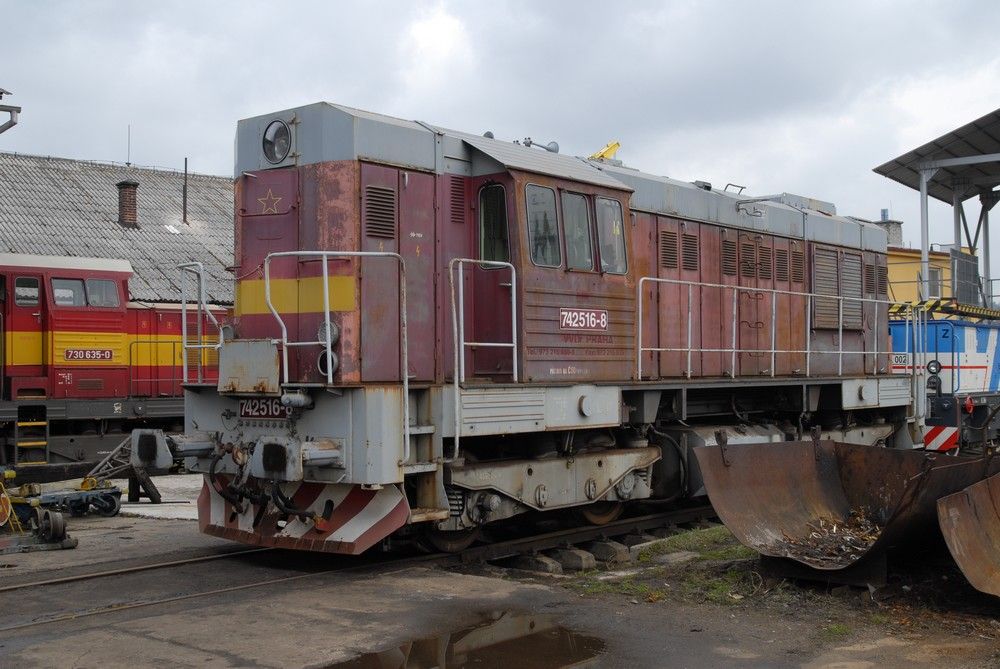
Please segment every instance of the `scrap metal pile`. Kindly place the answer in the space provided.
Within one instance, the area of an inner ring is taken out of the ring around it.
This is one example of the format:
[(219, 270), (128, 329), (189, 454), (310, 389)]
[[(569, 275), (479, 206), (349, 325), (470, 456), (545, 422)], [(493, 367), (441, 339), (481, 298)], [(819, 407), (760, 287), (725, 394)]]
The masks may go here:
[(799, 536), (794, 536), (784, 533), (783, 538), (775, 547), (778, 551), (783, 551), (785, 556), (818, 568), (837, 568), (854, 562), (867, 552), (880, 536), (882, 529), (865, 511), (854, 509), (846, 520), (839, 520), (828, 518), (818, 518), (805, 524), (809, 531)]

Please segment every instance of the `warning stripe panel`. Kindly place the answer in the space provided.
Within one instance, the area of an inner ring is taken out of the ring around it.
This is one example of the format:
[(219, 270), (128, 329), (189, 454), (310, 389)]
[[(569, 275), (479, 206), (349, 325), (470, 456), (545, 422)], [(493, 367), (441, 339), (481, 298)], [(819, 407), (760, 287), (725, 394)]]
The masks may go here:
[(954, 449), (958, 445), (959, 433), (959, 428), (955, 427), (937, 426), (930, 426), (925, 429), (924, 436), (924, 445), (927, 450), (942, 451), (946, 451)]

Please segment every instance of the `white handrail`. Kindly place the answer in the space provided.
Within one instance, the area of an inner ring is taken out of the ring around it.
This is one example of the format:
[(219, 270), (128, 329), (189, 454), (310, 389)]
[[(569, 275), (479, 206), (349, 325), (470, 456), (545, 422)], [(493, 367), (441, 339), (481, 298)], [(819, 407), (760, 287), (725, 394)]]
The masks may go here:
[[(175, 267), (183, 272), (180, 284), (181, 294), (182, 361), (182, 378), (184, 383), (188, 383), (188, 349), (202, 350), (211, 348), (217, 350), (223, 345), (224, 335), (222, 327), (209, 308), (205, 300), (205, 291), (204, 266), (202, 262), (194, 261), (179, 264)], [(197, 333), (198, 344), (188, 344), (187, 337), (187, 300), (184, 288), (186, 283), (182, 278), (186, 273), (194, 273), (197, 278), (197, 302), (198, 306)], [(201, 314), (203, 310), (218, 331), (218, 338), (215, 344), (203, 344), (202, 319)], [(198, 377), (198, 383), (203, 383), (204, 378), (200, 355), (199, 352)]]
[[(873, 298), (826, 295), (796, 291), (688, 281), (655, 277), (640, 277), (637, 288), (636, 380), (642, 381), (642, 359), (645, 352), (678, 352), (686, 354), (687, 362), (686, 377), (690, 378), (692, 374), (691, 356), (693, 352), (706, 353), (731, 353), (730, 376), (736, 377), (736, 353), (748, 353), (771, 354), (770, 376), (775, 377), (776, 354), (806, 354), (805, 377), (811, 377), (811, 355), (838, 355), (838, 375), (843, 375), (843, 354), (868, 354), (874, 356), (873, 373), (877, 373), (879, 355), (891, 355), (893, 351), (879, 351), (877, 331), (876, 332), (874, 351), (858, 350), (845, 350), (843, 346), (844, 318), (844, 300), (890, 306), (892, 301)], [(643, 322), (644, 288), (646, 283), (668, 284), (686, 287), (688, 296), (688, 318), (686, 347), (643, 347)], [(693, 347), (692, 342), (692, 316), (693, 290), (697, 288), (732, 290), (732, 302), (731, 345), (727, 348)], [(738, 292), (771, 293), (771, 348), (741, 348), (737, 346)], [(797, 296), (806, 298), (805, 349), (776, 349), (777, 295)], [(831, 351), (817, 351), (812, 349), (810, 336), (812, 303), (815, 298), (838, 300), (838, 348)], [(915, 317), (912, 309), (907, 316), (908, 322)], [(916, 352), (910, 352), (911, 363), (915, 360)], [(875, 323), (879, 322), (876, 308)]]
[[(409, 387), (406, 284), (406, 273), (405, 262), (400, 254), (391, 252), (337, 251), (287, 251), (270, 253), (266, 256), (263, 265), (265, 296), (265, 302), (271, 313), (277, 321), (281, 330), (282, 359), (283, 367), (283, 385), (289, 385), (288, 348), (295, 346), (321, 345), (325, 347), (327, 385), (333, 385), (332, 351), (328, 263), (330, 258), (395, 258), (399, 265), (400, 273), (399, 287), (401, 352), (400, 361), (402, 385), (403, 442), (401, 465), (409, 460), (410, 450)], [(293, 342), (289, 341), (287, 327), (271, 299), (270, 272), (271, 259), (280, 257), (295, 257), (318, 258), (322, 259), (323, 300), (325, 335), (324, 340)]]
[[(475, 346), (481, 347), (512, 348), (512, 381), (518, 384), (517, 335), (517, 324), (516, 305), (517, 285), (516, 270), (513, 264), (509, 262), (484, 260), (468, 258), (453, 258), (448, 265), (451, 303), (454, 358), (453, 380), (454, 386), (454, 398), (455, 432), (451, 460), (458, 459), (461, 423), (460, 384), (465, 382), (465, 348)], [(455, 275), (455, 268), (457, 264), (459, 276), (465, 263), (472, 263), (482, 266), (509, 268), (511, 275), (510, 298), (511, 318), (511, 342), (466, 342), (464, 324), (464, 281), (459, 281), (456, 300)]]

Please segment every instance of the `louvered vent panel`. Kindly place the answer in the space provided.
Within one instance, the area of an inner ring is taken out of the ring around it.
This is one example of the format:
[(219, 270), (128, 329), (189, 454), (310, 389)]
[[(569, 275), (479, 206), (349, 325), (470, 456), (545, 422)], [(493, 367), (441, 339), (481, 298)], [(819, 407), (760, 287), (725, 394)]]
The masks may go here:
[(660, 267), (668, 269), (674, 269), (678, 267), (678, 234), (673, 231), (660, 231)]
[(884, 298), (888, 296), (888, 288), (887, 267), (877, 267), (878, 281), (878, 296)]
[(876, 291), (876, 267), (874, 264), (866, 263), (864, 267), (864, 291), (866, 295), (873, 295)]
[[(831, 295), (835, 296), (839, 294), (838, 275), (838, 253), (834, 250), (815, 247), (813, 263), (813, 292), (819, 295)], [(813, 327), (818, 328), (837, 329), (839, 321), (839, 308), (837, 299), (829, 299), (816, 297), (813, 302)]]
[(737, 246), (735, 241), (723, 239), (722, 242), (722, 271), (724, 275), (733, 276), (737, 275)]
[(804, 282), (804, 253), (801, 251), (792, 249), (791, 254), (791, 281), (800, 284)]
[(789, 279), (789, 254), (787, 250), (783, 249), (777, 249), (775, 252), (775, 277), (777, 281), (787, 282)]
[(773, 271), (772, 264), (772, 252), (771, 248), (761, 247), (758, 250), (758, 278), (765, 280), (771, 280)]
[(365, 227), (366, 235), (370, 237), (392, 239), (396, 238), (396, 223), (397, 213), (396, 192), (390, 188), (375, 186), (366, 186), (365, 191), (364, 207)]
[[(846, 298), (863, 298), (862, 272), (863, 264), (861, 255), (844, 252), (841, 264), (841, 295)], [(843, 306), (844, 329), (861, 329), (863, 325), (862, 312), (863, 303), (857, 299), (844, 299)]]
[(740, 263), (742, 276), (746, 278), (753, 278), (756, 274), (756, 256), (755, 252), (756, 248), (754, 244), (750, 243), (743, 243), (741, 246), (741, 254)]
[(450, 190), (450, 219), (453, 224), (464, 224), (466, 205), (464, 179), (460, 176), (450, 176), (449, 186)]
[(682, 255), (683, 269), (686, 271), (697, 271), (699, 267), (699, 241), (697, 235), (689, 234), (683, 234), (682, 239)]

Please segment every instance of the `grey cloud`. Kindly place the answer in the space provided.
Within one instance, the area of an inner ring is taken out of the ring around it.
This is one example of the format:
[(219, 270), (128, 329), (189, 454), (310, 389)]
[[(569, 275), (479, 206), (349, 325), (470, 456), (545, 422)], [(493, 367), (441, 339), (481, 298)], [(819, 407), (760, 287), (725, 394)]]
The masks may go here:
[[(133, 162), (178, 167), (187, 155), (196, 171), (225, 174), (231, 170), (233, 132), (238, 118), (323, 99), (475, 132), (491, 129), (501, 138), (556, 139), (568, 153), (587, 154), (613, 138), (623, 141), (622, 157), (638, 168), (679, 178), (749, 183), (756, 193), (787, 190), (834, 200), (842, 212), (873, 217), (891, 200), (912, 234), (916, 229), (916, 196), (870, 172), (871, 167), (906, 150), (898, 115), (919, 115), (892, 96), (949, 71), (964, 77), (993, 52), (1000, 4), (960, 1), (941, 5), (894, 2), (542, 2), (523, 0), (490, 3), (190, 2), (167, 0), (155, 3), (82, 2), (8, 3), (4, 9), (6, 67), (0, 82), (24, 108), (22, 124), (0, 138), (0, 149), (81, 158), (124, 160), (126, 125), (133, 124)], [(460, 22), (460, 44), (437, 53), (432, 35), (426, 54), (413, 47), (413, 26), (443, 13)], [(945, 241), (951, 215), (935, 204), (936, 241)], [(957, 126), (989, 109), (952, 112)]]

